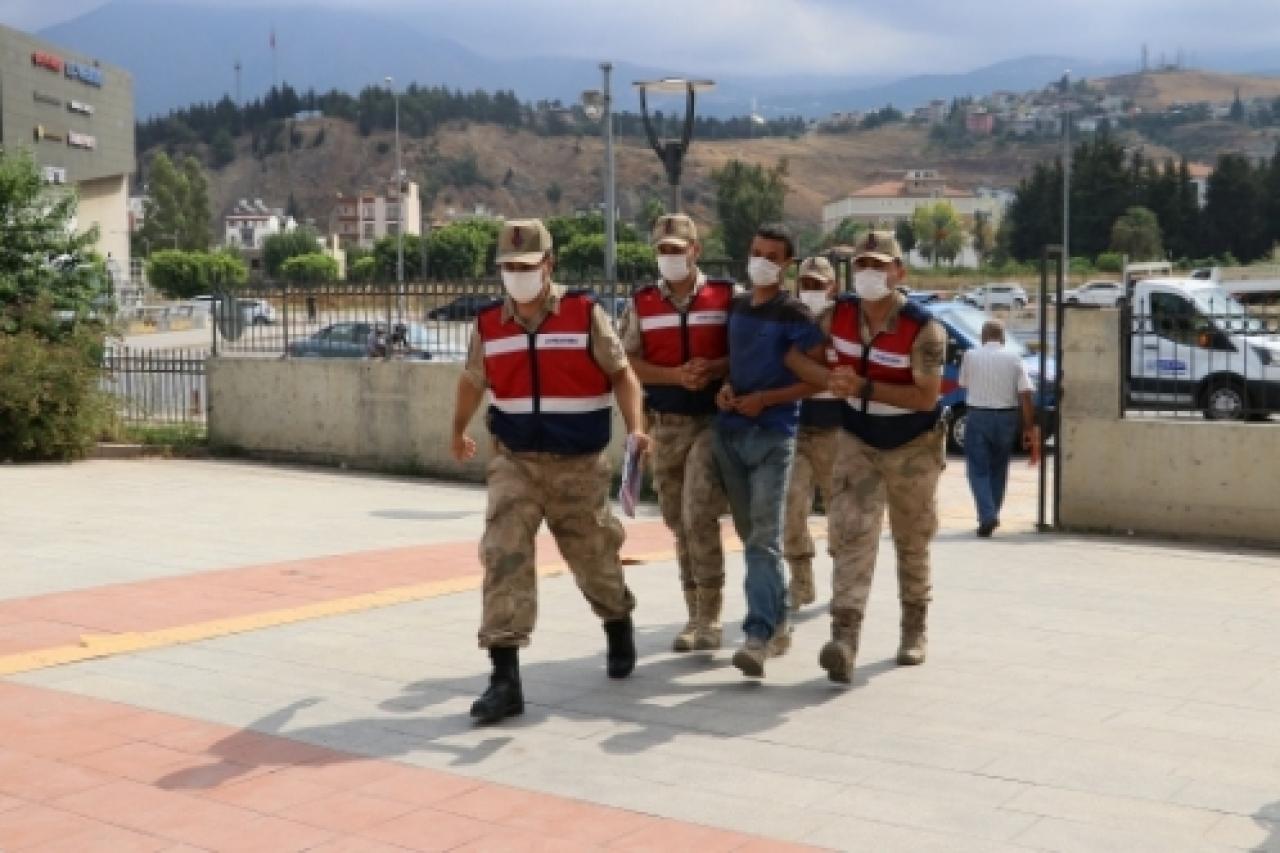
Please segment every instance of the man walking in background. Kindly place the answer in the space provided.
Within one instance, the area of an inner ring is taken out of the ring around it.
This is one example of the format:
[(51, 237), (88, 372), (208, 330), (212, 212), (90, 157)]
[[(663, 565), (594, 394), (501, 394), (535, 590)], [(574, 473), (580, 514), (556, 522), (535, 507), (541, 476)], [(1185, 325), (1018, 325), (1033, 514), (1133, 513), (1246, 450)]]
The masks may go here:
[[(845, 403), (826, 390), (802, 401), (795, 456), (788, 487), (783, 552), (790, 573), (789, 594), (791, 611), (795, 612), (817, 600), (812, 565), (816, 550), (808, 523), (813, 506), (815, 488), (821, 496), (825, 511), (830, 512), (831, 482), (837, 436), (842, 424)], [(824, 257), (810, 257), (801, 264), (798, 276), (798, 297), (811, 311), (822, 327), (829, 322), (829, 313), (837, 293), (837, 279), (831, 263)], [(827, 351), (828, 362), (834, 359), (834, 352)]]
[(644, 387), (647, 413), (651, 424), (653, 481), (663, 519), (675, 538), (681, 585), (689, 619), (671, 643), (675, 652), (719, 649), (722, 640), (721, 617), (724, 565), (719, 519), (725, 501), (712, 454), (712, 425), (716, 411), (715, 399), (728, 368), (727, 318), (735, 287), (731, 281), (708, 280), (696, 266), (701, 249), (695, 224), (688, 216), (676, 214), (657, 218), (652, 234), (660, 273), (660, 281), (637, 290), (621, 322), (621, 338), (632, 367)]
[(1022, 444), (1029, 449), (1036, 438), (1034, 386), (1019, 355), (1007, 349), (1004, 326), (999, 320), (989, 320), (984, 324), (981, 335), (982, 347), (966, 352), (960, 370), (959, 383), (967, 392), (965, 447), (967, 477), (977, 510), (978, 521), (977, 536), (989, 538), (999, 525), (999, 516), (1004, 500), (1011, 454), (1018, 434), (1021, 408)]

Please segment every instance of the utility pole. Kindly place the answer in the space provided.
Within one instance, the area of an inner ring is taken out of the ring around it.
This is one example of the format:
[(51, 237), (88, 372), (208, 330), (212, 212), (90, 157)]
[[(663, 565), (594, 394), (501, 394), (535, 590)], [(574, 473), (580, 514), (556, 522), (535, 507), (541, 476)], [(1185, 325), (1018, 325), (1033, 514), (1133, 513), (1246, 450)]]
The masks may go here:
[(605, 253), (605, 277), (612, 285), (616, 283), (617, 276), (616, 239), (616, 178), (613, 139), (613, 129), (611, 83), (612, 62), (603, 62), (600, 66), (603, 76), (603, 111), (602, 132), (604, 139), (606, 166), (605, 220), (606, 228)]
[(404, 280), (404, 230), (405, 220), (404, 177), (402, 167), (402, 160), (400, 138), (400, 117), (398, 92), (390, 75), (384, 78), (393, 95), (395, 120), (394, 121), (394, 133), (396, 172), (396, 192), (399, 214), (397, 218), (397, 277), (400, 312), (403, 316), (405, 295)]
[[(1070, 138), (1071, 112), (1065, 99), (1062, 117), (1063, 125), (1063, 202), (1062, 247), (1063, 280), (1069, 287), (1070, 263), (1070, 245), (1069, 241), (1071, 166), (1072, 155)], [(1064, 95), (1069, 95), (1070, 69), (1064, 73)]]
[(235, 82), (235, 103), (238, 109), (241, 105), (242, 101), (241, 75), (242, 67), (239, 57), (237, 57), (234, 64)]

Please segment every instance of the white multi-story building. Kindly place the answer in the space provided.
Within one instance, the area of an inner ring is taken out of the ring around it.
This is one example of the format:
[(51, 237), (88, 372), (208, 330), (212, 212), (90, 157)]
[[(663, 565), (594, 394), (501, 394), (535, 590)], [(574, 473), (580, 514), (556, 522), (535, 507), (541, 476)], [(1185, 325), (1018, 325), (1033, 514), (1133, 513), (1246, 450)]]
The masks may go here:
[(823, 231), (829, 234), (847, 218), (875, 228), (893, 228), (898, 222), (910, 220), (919, 207), (945, 201), (951, 204), (959, 216), (971, 222), (980, 213), (997, 226), (1008, 203), (1008, 195), (998, 190), (967, 191), (948, 187), (944, 179), (936, 170), (916, 169), (904, 172), (903, 177), (884, 181), (856, 190), (845, 197), (825, 204), (823, 210)]
[(225, 229), (224, 246), (244, 250), (261, 250), (266, 239), (272, 236), (290, 232), (297, 228), (297, 222), (281, 208), (268, 208), (261, 199), (248, 200), (241, 199), (230, 214), (225, 217)]
[(371, 249), (377, 240), (402, 232), (407, 235), (420, 235), (422, 231), (422, 216), (418, 184), (406, 181), (402, 200), (394, 183), (390, 184), (382, 195), (367, 190), (354, 197), (339, 196), (331, 217), (331, 231), (338, 235), (343, 247), (358, 246)]

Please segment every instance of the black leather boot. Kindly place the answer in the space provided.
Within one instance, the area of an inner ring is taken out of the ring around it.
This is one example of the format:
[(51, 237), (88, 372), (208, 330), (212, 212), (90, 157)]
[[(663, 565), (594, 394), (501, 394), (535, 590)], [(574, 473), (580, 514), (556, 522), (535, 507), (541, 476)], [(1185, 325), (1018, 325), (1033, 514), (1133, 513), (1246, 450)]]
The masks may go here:
[(636, 661), (636, 651), (634, 641), (634, 629), (632, 620), (629, 616), (622, 619), (605, 622), (604, 627), (607, 637), (607, 672), (609, 677), (619, 679), (627, 677), (633, 671)]
[(507, 717), (523, 714), (524, 706), (518, 663), (518, 649), (514, 647), (496, 647), (488, 650), (493, 666), (489, 686), (482, 696), (473, 703), (470, 715), (481, 723), (495, 723)]

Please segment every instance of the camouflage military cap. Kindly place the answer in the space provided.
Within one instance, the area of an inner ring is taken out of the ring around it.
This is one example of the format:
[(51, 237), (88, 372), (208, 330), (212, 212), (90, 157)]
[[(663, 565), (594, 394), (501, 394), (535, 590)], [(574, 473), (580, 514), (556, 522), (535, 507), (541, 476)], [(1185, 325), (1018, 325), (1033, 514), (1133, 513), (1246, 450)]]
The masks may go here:
[(659, 217), (655, 222), (652, 235), (653, 246), (671, 245), (681, 248), (687, 248), (689, 244), (698, 241), (698, 235), (696, 226), (692, 219), (686, 215), (680, 214), (670, 214)]
[(552, 239), (549, 232), (541, 221), (536, 219), (510, 220), (504, 222), (499, 235), (496, 262), (503, 263), (535, 264), (541, 262), (546, 255), (552, 251)]

